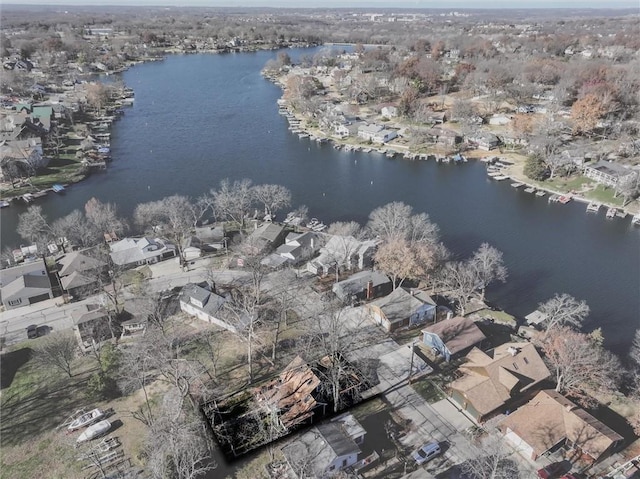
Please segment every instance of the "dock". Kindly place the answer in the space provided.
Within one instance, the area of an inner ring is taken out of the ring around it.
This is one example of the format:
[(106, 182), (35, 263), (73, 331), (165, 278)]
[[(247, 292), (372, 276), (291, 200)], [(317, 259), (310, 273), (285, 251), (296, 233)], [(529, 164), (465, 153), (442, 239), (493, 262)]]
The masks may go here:
[(600, 210), (601, 206), (599, 203), (594, 202), (590, 202), (587, 207), (586, 210), (587, 212), (591, 212), (596, 213)]
[(511, 183), (511, 185), (512, 187), (517, 189), (518, 188), (522, 187), (524, 184), (525, 183), (515, 182), (513, 183)]
[(531, 187), (529, 187), (524, 190), (527, 193), (534, 193), (536, 191), (535, 188)]

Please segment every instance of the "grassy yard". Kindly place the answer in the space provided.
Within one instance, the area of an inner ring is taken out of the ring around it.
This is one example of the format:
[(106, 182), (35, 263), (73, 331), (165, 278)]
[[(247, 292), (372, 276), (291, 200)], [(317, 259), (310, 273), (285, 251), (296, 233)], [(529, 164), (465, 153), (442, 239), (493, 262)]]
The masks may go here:
[(445, 398), (444, 394), (430, 379), (425, 377), (417, 380), (411, 384), (414, 390), (426, 401), (431, 404), (439, 401)]

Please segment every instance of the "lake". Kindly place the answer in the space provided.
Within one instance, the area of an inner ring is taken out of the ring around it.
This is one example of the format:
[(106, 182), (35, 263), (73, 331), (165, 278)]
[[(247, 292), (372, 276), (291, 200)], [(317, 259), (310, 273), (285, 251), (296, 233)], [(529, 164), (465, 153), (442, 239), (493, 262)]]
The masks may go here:
[[(510, 187), (508, 182), (497, 183), (487, 178), (483, 163), (448, 164), (391, 159), (377, 153), (346, 152), (300, 138), (288, 131), (285, 118), (276, 113), (280, 89), (260, 76), (260, 69), (277, 51), (255, 53), (182, 55), (170, 56), (163, 61), (135, 66), (122, 74), (125, 83), (135, 90), (135, 102), (113, 126), (111, 147), (113, 160), (106, 171), (68, 188), (66, 194), (37, 200), (51, 220), (82, 207), (92, 197), (116, 204), (121, 215), (130, 216), (136, 204), (174, 194), (196, 197), (219, 184), (220, 180), (249, 178), (256, 183), (279, 183), (292, 190), (294, 205), (306, 204), (311, 215), (325, 222), (355, 220), (364, 223), (372, 209), (392, 201), (402, 201), (413, 206), (415, 212), (426, 212), (440, 227), (443, 241), (458, 259), (467, 256), (485, 241), (502, 251), (510, 274), (506, 283), (489, 286), (486, 299), (521, 318), (556, 293), (566, 293), (587, 301), (592, 310), (586, 328), (602, 327), (608, 348), (625, 355), (635, 330), (640, 327), (640, 228), (631, 227), (629, 219), (606, 220), (603, 212), (587, 215), (584, 204), (573, 202), (566, 205), (553, 204)], [(16, 203), (1, 211), (2, 247), (20, 244), (15, 229), (18, 214), (26, 207)], [(293, 58), (309, 50), (287, 50)]]

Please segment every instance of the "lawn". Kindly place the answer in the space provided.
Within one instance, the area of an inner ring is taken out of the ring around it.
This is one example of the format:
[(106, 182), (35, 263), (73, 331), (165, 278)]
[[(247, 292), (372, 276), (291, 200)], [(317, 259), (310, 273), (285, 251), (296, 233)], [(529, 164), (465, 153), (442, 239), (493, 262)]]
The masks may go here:
[(428, 378), (421, 378), (411, 384), (414, 390), (426, 401), (430, 404), (437, 402), (445, 398), (444, 394), (439, 387), (438, 387)]

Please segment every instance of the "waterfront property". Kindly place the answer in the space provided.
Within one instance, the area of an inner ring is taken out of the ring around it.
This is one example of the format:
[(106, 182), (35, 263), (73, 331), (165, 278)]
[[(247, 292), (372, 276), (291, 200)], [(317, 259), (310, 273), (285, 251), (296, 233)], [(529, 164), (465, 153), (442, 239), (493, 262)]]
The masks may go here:
[(351, 236), (347, 236), (333, 235), (320, 250), (320, 255), (307, 264), (307, 270), (315, 274), (326, 274), (338, 268), (354, 269), (363, 269), (373, 266), (373, 257), (380, 240), (358, 240)]
[(622, 436), (562, 395), (554, 390), (542, 390), (533, 399), (508, 416), (498, 426), (506, 439), (513, 444), (518, 452), (529, 459), (535, 460), (547, 453), (562, 446), (575, 453), (580, 460), (589, 463), (597, 462), (611, 453), (625, 440)]
[(473, 347), (482, 347), (482, 343), (486, 340), (486, 337), (472, 319), (456, 316), (426, 327), (422, 331), (423, 336), (422, 341), (426, 346), (431, 348), (434, 354), (443, 358), (448, 362), (452, 359), (467, 352)]
[(448, 384), (451, 398), (459, 404), (476, 422), (481, 423), (497, 412), (502, 412), (528, 392), (533, 390), (551, 375), (532, 343), (505, 343), (488, 352), (484, 352), (474, 347), (466, 357), (466, 361), (459, 369), (463, 376)]
[(397, 132), (394, 130), (385, 129), (383, 126), (375, 124), (368, 125), (363, 125), (358, 128), (358, 137), (362, 138), (362, 139), (376, 143), (385, 143), (397, 137)]
[(408, 291), (400, 286), (388, 295), (368, 303), (365, 307), (375, 322), (383, 327), (386, 331), (391, 332), (399, 328), (434, 320), (436, 316), (436, 304), (425, 292), (419, 291)]
[(146, 264), (152, 264), (176, 256), (176, 247), (173, 245), (158, 238), (153, 239), (146, 237), (140, 238), (126, 238), (116, 242), (110, 243), (110, 255), (114, 263), (119, 266), (130, 267), (140, 266)]
[(97, 347), (103, 342), (113, 337), (110, 324), (108, 311), (102, 306), (94, 304), (83, 305), (82, 309), (73, 311), (72, 316), (74, 325), (73, 329), (79, 345), (83, 352), (88, 352)]
[(593, 165), (586, 165), (583, 170), (583, 174), (587, 177), (607, 186), (614, 187), (622, 180), (628, 176), (634, 174), (633, 171), (619, 164), (603, 160), (601, 160)]

